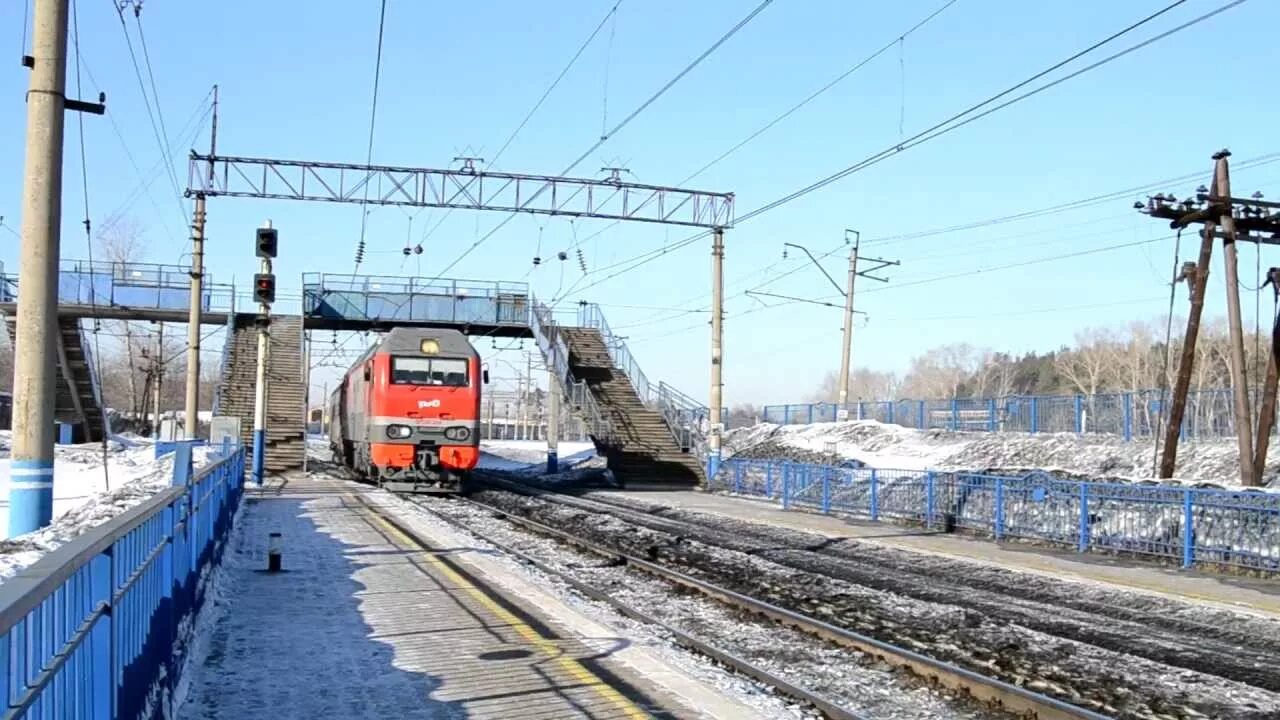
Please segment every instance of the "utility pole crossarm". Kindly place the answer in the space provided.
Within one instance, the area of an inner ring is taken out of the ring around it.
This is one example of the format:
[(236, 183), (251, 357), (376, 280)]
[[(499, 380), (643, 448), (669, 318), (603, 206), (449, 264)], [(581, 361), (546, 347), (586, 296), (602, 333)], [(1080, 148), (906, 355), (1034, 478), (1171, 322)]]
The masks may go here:
[[(481, 171), (469, 166), (451, 170), (206, 155), (194, 152), (190, 154), (187, 196), (268, 198), (414, 207), (452, 208), (597, 218), (701, 227), (711, 229), (732, 227), (734, 195), (626, 182), (615, 178), (591, 179)], [(377, 191), (366, 198), (366, 188)]]
[(871, 275), (870, 273), (880, 270), (886, 267), (901, 265), (899, 261), (893, 261), (876, 258), (866, 258), (859, 255), (857, 263), (874, 263), (872, 267), (858, 270), (856, 274), (861, 277), (882, 282), (888, 282), (888, 278)]

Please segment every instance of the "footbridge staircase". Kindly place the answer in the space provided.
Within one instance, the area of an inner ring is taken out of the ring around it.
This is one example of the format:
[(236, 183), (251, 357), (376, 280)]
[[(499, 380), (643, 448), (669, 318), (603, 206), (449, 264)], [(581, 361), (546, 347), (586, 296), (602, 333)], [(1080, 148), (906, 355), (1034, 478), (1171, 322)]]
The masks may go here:
[[(102, 439), (108, 428), (99, 381), (88, 335), (84, 332), (79, 317), (59, 315), (55, 345), (57, 375), (56, 379), (55, 420), (73, 427), (72, 439), (77, 442), (96, 442)], [(10, 347), (16, 347), (16, 304), (1, 310)], [(16, 295), (16, 279), (9, 279), (0, 274), (0, 303), (11, 302)]]
[(597, 305), (581, 305), (574, 326), (561, 325), (547, 306), (534, 299), (531, 314), (531, 328), (549, 368), (554, 368), (568, 407), (582, 419), (599, 452), (624, 486), (695, 486), (705, 483), (707, 408), (664, 383), (651, 384), (620, 337), (614, 336)]
[[(267, 388), (264, 469), (272, 473), (302, 467), (305, 454), (305, 371), (303, 367), (303, 317), (294, 315), (272, 315), (268, 329)], [(237, 313), (232, 319), (228, 341), (224, 344), (221, 380), (215, 394), (214, 414), (237, 417), (240, 421), (240, 437), (247, 450), (247, 467), (252, 467), (253, 429), (258, 341), (257, 314)]]

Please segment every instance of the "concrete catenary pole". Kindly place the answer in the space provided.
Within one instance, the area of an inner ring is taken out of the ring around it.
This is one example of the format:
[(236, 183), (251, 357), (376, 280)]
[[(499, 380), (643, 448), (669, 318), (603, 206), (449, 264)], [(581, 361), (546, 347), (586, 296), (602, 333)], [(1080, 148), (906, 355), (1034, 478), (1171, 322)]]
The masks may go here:
[(723, 268), (724, 248), (722, 227), (713, 230), (712, 266), (711, 360), (710, 377), (708, 458), (707, 476), (709, 481), (715, 477), (721, 461), (722, 405), (722, 370), (723, 350), (722, 346), (723, 302)]
[[(270, 336), (268, 323), (271, 307), (269, 303), (261, 302), (259, 306), (259, 312), (262, 319), (258, 329), (255, 386), (255, 394), (253, 440), (252, 475), (255, 485), (262, 486), (264, 478), (264, 465), (267, 393), (266, 370), (269, 362)], [(260, 264), (260, 273), (269, 275), (272, 271), (271, 257), (262, 257)], [(270, 228), (272, 223), (268, 220), (263, 227)]]
[(560, 432), (560, 416), (561, 408), (560, 383), (557, 377), (554, 363), (548, 363), (548, 422), (546, 434), (547, 448), (547, 472), (550, 474), (558, 472), (558, 444)]
[(60, 236), (68, 7), (68, 0), (34, 0), (33, 62), (27, 99), (27, 127), (19, 268), (21, 286), (17, 306), (12, 444), (8, 534), (12, 538), (50, 524), (52, 518), (55, 411), (57, 282)]
[(303, 366), (302, 370), (303, 374), (304, 391), (303, 408), (304, 426), (302, 467), (304, 474), (308, 471), (308, 445), (309, 441), (311, 409), (310, 404), (311, 343), (309, 332), (304, 329)]
[[(192, 440), (197, 439), (199, 403), (201, 331), (200, 327), (203, 293), (203, 268), (206, 214), (206, 198), (204, 192), (197, 192), (194, 205), (192, 229), (192, 256), (191, 263), (186, 376), (184, 414), (185, 438)], [(216, 154), (218, 87), (214, 84), (212, 111), (210, 157)], [(214, 166), (211, 159), (208, 168), (208, 181), (213, 182)]]
[(161, 322), (157, 324), (156, 348), (153, 373), (153, 396), (154, 418), (153, 434), (156, 438), (160, 438), (162, 385), (164, 357), (164, 349), (163, 336), (164, 324)]
[(848, 419), (848, 403), (853, 333), (855, 286), (857, 275), (857, 264), (860, 242), (860, 233), (853, 231), (856, 239), (850, 252), (844, 314), (844, 322), (840, 371), (838, 381), (837, 408), (837, 419), (842, 421)]
[(1216, 190), (1218, 197), (1223, 198), (1225, 210), (1219, 219), (1225, 235), (1223, 242), (1225, 279), (1230, 336), (1229, 360), (1231, 369), (1234, 406), (1234, 418), (1237, 435), (1241, 484), (1245, 486), (1257, 486), (1254, 470), (1252, 418), (1247, 380), (1240, 301), (1235, 222), (1230, 197), (1228, 158), (1230, 153), (1224, 150), (1214, 155), (1215, 163)]

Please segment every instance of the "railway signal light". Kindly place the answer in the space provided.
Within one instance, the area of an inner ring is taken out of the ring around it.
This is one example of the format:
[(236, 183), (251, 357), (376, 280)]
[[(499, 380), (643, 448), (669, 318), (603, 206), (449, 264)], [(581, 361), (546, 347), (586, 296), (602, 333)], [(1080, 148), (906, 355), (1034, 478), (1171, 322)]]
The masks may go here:
[(275, 278), (273, 274), (267, 273), (257, 273), (254, 277), (254, 297), (257, 302), (267, 304), (273, 303), (275, 298)]
[(277, 229), (272, 228), (258, 228), (256, 232), (256, 253), (257, 257), (266, 258), (273, 258), (277, 257), (278, 241)]

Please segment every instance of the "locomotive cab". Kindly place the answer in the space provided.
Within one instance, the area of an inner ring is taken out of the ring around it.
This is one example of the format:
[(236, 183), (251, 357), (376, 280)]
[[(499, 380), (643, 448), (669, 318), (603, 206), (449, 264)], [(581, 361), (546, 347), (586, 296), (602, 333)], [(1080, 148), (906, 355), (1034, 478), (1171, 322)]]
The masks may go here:
[[(331, 429), (331, 442), (340, 462), (390, 490), (404, 492), (460, 492), (479, 458), (480, 387), (485, 379), (478, 354), (463, 334), (453, 331), (395, 328), (352, 367), (335, 396), (341, 427)], [(341, 441), (333, 440), (335, 429)]]

